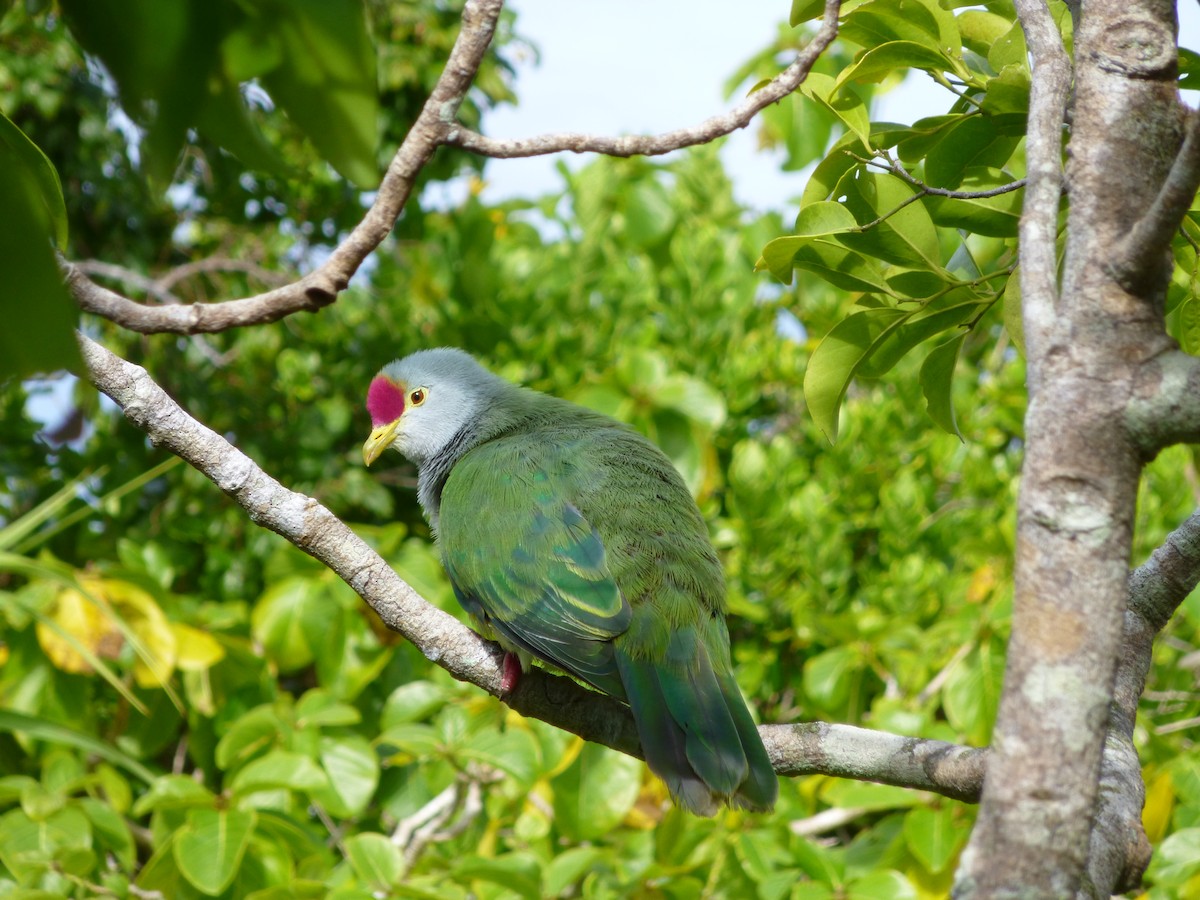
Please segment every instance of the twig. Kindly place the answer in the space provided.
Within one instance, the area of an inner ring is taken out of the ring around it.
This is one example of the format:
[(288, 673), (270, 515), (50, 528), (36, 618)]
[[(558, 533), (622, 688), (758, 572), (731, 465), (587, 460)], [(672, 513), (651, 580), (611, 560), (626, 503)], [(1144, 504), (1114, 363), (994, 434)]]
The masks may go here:
[(953, 190), (931, 186), (916, 178), (885, 151), (880, 151), (875, 158), (862, 157), (847, 149), (846, 154), (866, 165), (873, 165), (895, 175), (915, 187), (923, 194), (940, 196), (955, 199), (985, 199), (1022, 189), (1026, 184), (1026, 179), (1018, 179), (995, 188), (976, 191), (965, 191)]
[(746, 126), (760, 110), (793, 92), (805, 79), (812, 66), (837, 35), (840, 0), (826, 0), (822, 24), (815, 36), (786, 69), (727, 113), (712, 117), (697, 125), (656, 135), (636, 136), (603, 136), (572, 132), (547, 134), (525, 139), (498, 139), (485, 136), (461, 126), (456, 127), (447, 137), (447, 143), (481, 155), (497, 158), (520, 158), (565, 151), (598, 153), (620, 157), (639, 155), (658, 155), (686, 147), (709, 142)]
[(417, 174), (442, 142), (455, 118), (493, 36), (504, 0), (468, 0), (463, 10), (463, 25), (442, 73), (421, 112), (394, 157), (367, 214), (319, 268), (290, 284), (250, 297), (208, 304), (148, 307), (94, 284), (77, 266), (66, 266), (67, 284), (80, 307), (139, 333), (215, 333), (237, 327), (276, 321), (298, 311), (315, 311), (335, 301), (367, 256), (387, 237), (399, 216), (413, 188)]
[(1152, 204), (1119, 243), (1116, 256), (1110, 270), (1114, 278), (1124, 287), (1134, 292), (1150, 277), (1162, 281), (1170, 277), (1170, 267), (1165, 252), (1200, 187), (1200, 111), (1189, 109), (1186, 116), (1184, 139), (1168, 174)]
[(806, 818), (789, 822), (789, 830), (797, 836), (806, 837), (820, 834), (837, 829), (858, 819), (870, 812), (869, 808), (861, 807), (833, 808), (824, 810)]
[(1072, 72), (1061, 38), (1048, 6), (1043, 0), (1014, 0), (1031, 55), (1033, 72), (1026, 143), (1027, 185), (1019, 231), (1021, 259), (1020, 285), (1031, 393), (1040, 374), (1037, 361), (1046, 358), (1040, 347), (1049, 342), (1055, 323), (1059, 292), (1058, 287), (1056, 247), (1058, 209), (1063, 185), (1062, 132)]

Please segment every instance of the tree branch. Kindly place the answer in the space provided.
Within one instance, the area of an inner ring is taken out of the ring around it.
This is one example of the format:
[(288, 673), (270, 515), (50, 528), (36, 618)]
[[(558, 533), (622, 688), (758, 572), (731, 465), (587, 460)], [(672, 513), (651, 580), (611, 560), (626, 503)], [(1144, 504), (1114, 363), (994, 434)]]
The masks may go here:
[[(419, 596), (377, 553), (318, 501), (285, 488), (219, 435), (192, 418), (159, 387), (144, 369), (121, 359), (85, 336), (78, 336), (90, 381), (121, 407), (127, 419), (150, 437), (152, 442), (183, 458), (237, 502), (257, 525), (274, 531), (333, 570), (393, 629), (457, 679), (474, 684), (499, 698), (504, 652)], [(941, 742), (903, 737), (849, 726), (809, 723), (760, 728), (775, 769), (783, 775), (825, 774), (869, 780), (927, 790), (968, 801), (979, 795), (986, 751)], [(503, 698), (513, 709), (638, 758), (642, 753), (630, 712), (623, 703), (583, 687), (569, 678), (536, 668), (523, 676), (513, 694)]]
[(314, 311), (333, 303), (369, 254), (388, 236), (410, 195), (418, 173), (444, 139), (469, 88), (493, 36), (504, 0), (468, 0), (462, 14), (463, 25), (442, 73), (421, 112), (396, 153), (366, 215), (320, 267), (291, 284), (250, 297), (214, 303), (150, 308), (93, 283), (76, 267), (67, 266), (67, 284), (80, 307), (139, 333), (212, 333), (237, 327), (276, 321), (298, 311)]
[(1027, 182), (1019, 233), (1022, 310), (1031, 391), (1039, 375), (1037, 361), (1043, 358), (1042, 346), (1048, 343), (1054, 326), (1058, 296), (1058, 276), (1056, 246), (1058, 211), (1063, 185), (1062, 152), (1062, 131), (1072, 74), (1071, 65), (1048, 7), (1044, 0), (1014, 0), (1031, 55), (1033, 72), (1026, 144)]
[(1128, 290), (1139, 292), (1141, 283), (1152, 278), (1161, 283), (1170, 276), (1171, 264), (1167, 255), (1174, 234), (1200, 188), (1200, 111), (1190, 109), (1186, 111), (1184, 139), (1167, 177), (1149, 209), (1141, 216), (1119, 245), (1112, 267), (1113, 277)]
[(1140, 818), (1145, 793), (1140, 764), (1133, 741), (1136, 712), (1152, 659), (1153, 641), (1183, 601), (1200, 582), (1200, 511), (1196, 512), (1169, 535), (1148, 560), (1131, 573), (1128, 580), (1129, 597), (1124, 626), (1123, 652), (1117, 671), (1109, 720), (1109, 732), (1102, 760), (1099, 802), (1089, 850), (1087, 870), (1089, 880), (1102, 894), (1136, 890), (1152, 853)]
[(1145, 361), (1138, 369), (1132, 397), (1125, 410), (1126, 428), (1145, 459), (1151, 459), (1162, 449), (1175, 444), (1200, 440), (1200, 359), (1178, 350), (1172, 350)]
[(521, 158), (566, 151), (578, 153), (592, 152), (619, 157), (659, 155), (687, 147), (706, 143), (745, 127), (763, 108), (782, 99), (803, 83), (812, 66), (837, 35), (840, 0), (826, 0), (822, 25), (812, 40), (786, 69), (727, 113), (714, 116), (694, 126), (654, 135), (613, 137), (572, 132), (546, 134), (526, 139), (501, 139), (488, 137), (459, 125), (447, 134), (446, 143), (484, 156), (496, 158)]

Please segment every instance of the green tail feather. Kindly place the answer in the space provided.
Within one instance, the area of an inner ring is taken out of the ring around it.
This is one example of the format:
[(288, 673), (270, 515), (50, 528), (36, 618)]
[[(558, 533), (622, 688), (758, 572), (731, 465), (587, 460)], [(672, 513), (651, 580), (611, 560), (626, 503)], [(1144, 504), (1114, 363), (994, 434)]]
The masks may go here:
[(675, 801), (697, 815), (712, 816), (722, 803), (763, 812), (774, 806), (778, 783), (752, 720), (730, 672), (715, 673), (707, 649), (691, 628), (674, 632), (666, 658), (657, 663), (632, 657), (618, 646), (614, 655), (650, 769), (664, 781)]

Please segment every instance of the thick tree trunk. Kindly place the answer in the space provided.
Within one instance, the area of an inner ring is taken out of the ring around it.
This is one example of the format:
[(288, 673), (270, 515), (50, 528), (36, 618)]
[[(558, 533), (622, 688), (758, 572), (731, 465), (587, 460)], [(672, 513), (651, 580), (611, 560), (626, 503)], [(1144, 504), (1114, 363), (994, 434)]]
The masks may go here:
[[(1088, 866), (1089, 847), (1107, 856), (1128, 854), (1145, 844), (1135, 835), (1091, 835), (1097, 809), (1099, 776), (1122, 634), (1136, 492), (1146, 447), (1127, 421), (1142, 368), (1173, 347), (1164, 333), (1162, 307), (1169, 267), (1161, 235), (1136, 247), (1135, 225), (1154, 204), (1183, 142), (1183, 112), (1176, 87), (1175, 7), (1167, 0), (1085, 0), (1077, 24), (1067, 186), (1070, 208), (1061, 291), (1055, 288), (1054, 272), (1025, 273), (1027, 326), (1035, 335), (1029, 346), (1029, 402), (1018, 527), (1014, 618), (1004, 690), (979, 820), (959, 873), (959, 897), (1107, 897), (1118, 884), (1092, 884), (1088, 870), (1120, 880), (1129, 860), (1107, 860), (1116, 865)], [(1031, 122), (1039, 113), (1036, 92), (1031, 117), (1030, 166), (1053, 163), (1057, 147), (1035, 147)], [(1027, 247), (1032, 232), (1022, 230), (1022, 264), (1045, 263), (1047, 246)], [(1027, 210), (1024, 215), (1051, 222), (1052, 210)], [(1036, 237), (1046, 242), (1054, 232), (1044, 228)], [(1035, 35), (1029, 35), (1039, 78)], [(1022, 9), (1027, 34), (1032, 22)]]

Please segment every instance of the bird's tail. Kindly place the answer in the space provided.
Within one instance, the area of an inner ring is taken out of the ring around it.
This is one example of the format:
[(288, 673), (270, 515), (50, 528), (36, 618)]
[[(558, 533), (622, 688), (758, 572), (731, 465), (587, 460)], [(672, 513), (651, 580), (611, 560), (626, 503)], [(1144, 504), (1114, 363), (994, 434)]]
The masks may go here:
[(723, 803), (754, 811), (769, 811), (774, 805), (778, 791), (777, 779), (756, 728), (732, 674), (727, 658), (715, 661), (694, 627), (686, 627), (673, 631), (666, 656), (653, 661), (633, 655), (618, 646), (614, 656), (633, 714), (648, 766), (666, 785), (675, 801), (697, 815), (712, 816)]

